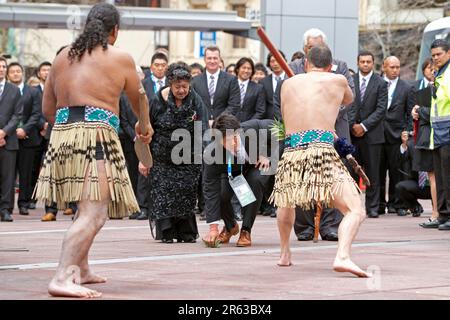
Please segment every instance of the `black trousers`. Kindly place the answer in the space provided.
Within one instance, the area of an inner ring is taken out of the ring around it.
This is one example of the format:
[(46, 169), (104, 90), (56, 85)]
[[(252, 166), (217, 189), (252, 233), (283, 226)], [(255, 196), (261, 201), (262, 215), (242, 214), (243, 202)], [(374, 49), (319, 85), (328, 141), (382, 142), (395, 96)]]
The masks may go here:
[(14, 199), (16, 171), (16, 161), (17, 151), (13, 151), (7, 150), (2, 146), (0, 149), (0, 212), (4, 212), (6, 211), (11, 214), (14, 207)]
[(18, 208), (28, 208), (31, 200), (35, 185), (33, 178), (33, 171), (35, 167), (35, 162), (40, 152), (40, 147), (26, 147), (20, 146), (19, 151), (17, 157), (17, 169), (19, 177), (19, 185)]
[(141, 210), (142, 211), (148, 213), (149, 205), (150, 184), (149, 178), (148, 176), (146, 177), (140, 174), (138, 174), (137, 192), (136, 195), (137, 201)]
[(438, 210), (441, 218), (445, 218), (446, 219), (450, 218), (450, 145), (446, 145), (437, 149), (433, 151), (433, 159), (434, 169), (436, 180), (436, 184), (438, 199)]
[[(380, 208), (384, 208), (388, 206), (398, 208), (403, 208), (396, 196), (396, 190), (395, 186), (401, 181), (401, 177), (399, 169), (400, 160), (399, 162), (400, 142), (395, 144), (390, 144), (386, 143), (382, 145), (381, 151), (380, 162)], [(387, 172), (389, 176), (388, 201), (386, 201), (386, 180)]]
[[(372, 184), (366, 190), (365, 200), (366, 212), (376, 212), (378, 213), (380, 197), (380, 160), (382, 148), (382, 144), (368, 144), (365, 137), (359, 138), (352, 137), (352, 141), (356, 148), (355, 158), (364, 169), (366, 174)], [(359, 177), (352, 172), (352, 174), (357, 182), (359, 181)]]
[[(42, 139), (40, 146), (37, 147), (37, 151), (35, 154), (33, 163), (32, 176), (32, 180), (31, 182), (33, 191), (35, 187), (39, 176), (43, 158), (47, 150), (49, 141), (45, 139)], [(31, 201), (35, 203), (37, 201), (33, 199)]]
[(425, 188), (420, 188), (417, 181), (413, 180), (405, 180), (398, 183), (395, 188), (396, 190), (397, 196), (403, 205), (405, 209), (412, 209), (419, 205), (417, 199), (431, 199), (431, 191), (429, 186), (423, 187)]
[[(256, 168), (250, 168), (244, 175), (249, 185), (255, 196), (256, 201), (242, 208), (241, 211), (243, 218), (242, 229), (251, 232), (256, 216), (261, 204), (265, 190), (271, 176), (267, 175), (261, 175), (260, 170)], [(227, 230), (230, 230), (236, 223), (235, 218), (231, 204), (231, 198), (233, 197), (234, 193), (228, 181), (228, 177), (225, 175), (217, 182), (221, 184), (221, 204), (220, 202), (221, 210), (221, 216), (213, 220), (218, 220), (223, 219)]]
[(126, 162), (127, 169), (130, 179), (131, 184), (134, 192), (137, 196), (139, 171), (138, 169), (139, 161), (136, 154), (134, 150), (124, 150), (124, 155)]

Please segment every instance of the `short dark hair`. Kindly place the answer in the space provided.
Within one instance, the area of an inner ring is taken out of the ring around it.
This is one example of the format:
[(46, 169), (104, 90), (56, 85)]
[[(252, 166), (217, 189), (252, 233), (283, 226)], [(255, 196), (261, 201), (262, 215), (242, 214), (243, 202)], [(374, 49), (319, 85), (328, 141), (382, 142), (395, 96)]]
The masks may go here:
[(236, 70), (236, 64), (234, 63), (229, 64), (227, 67), (226, 65), (225, 71), (228, 72), (229, 68), (234, 67)]
[(433, 64), (433, 63), (432, 59), (428, 57), (429, 58), (426, 58), (422, 64), (422, 71), (423, 73), (428, 66)]
[(267, 69), (263, 63), (258, 62), (258, 63), (255, 64), (255, 72), (258, 71), (262, 71), (267, 77), (268, 73)]
[(166, 76), (168, 80), (169, 84), (171, 84), (177, 81), (181, 81), (185, 80), (187, 81), (191, 81), (192, 77), (191, 72), (191, 68), (184, 62), (179, 61), (181, 62), (172, 63), (168, 68)]
[(360, 51), (358, 55), (357, 60), (359, 62), (360, 57), (365, 56), (371, 56), (373, 61), (375, 61), (375, 58), (373, 53), (369, 51), (365, 50), (364, 51)]
[(221, 54), (221, 52), (219, 47), (214, 45), (213, 45), (206, 47), (204, 51), (205, 56), (206, 56), (206, 52), (209, 51), (215, 51), (219, 52), (219, 57)]
[(238, 119), (239, 118), (237, 118), (231, 114), (227, 113), (223, 113), (215, 119), (212, 125), (212, 129), (218, 130), (222, 135), (222, 137), (226, 137), (227, 130), (232, 130), (236, 131), (236, 130), (240, 129), (240, 123)]
[(450, 45), (447, 40), (441, 39), (437, 39), (432, 42), (430, 49), (441, 48), (445, 51), (449, 51), (450, 49)]
[(309, 50), (307, 56), (307, 60), (313, 65), (318, 68), (325, 68), (331, 65), (332, 63), (332, 55), (331, 51), (328, 46), (324, 45), (320, 45), (314, 47)]
[(204, 72), (204, 68), (203, 65), (202, 65), (199, 63), (192, 63), (190, 66), (191, 70), (193, 69), (197, 69), (201, 70), (202, 74)]
[(155, 53), (154, 53), (151, 59), (151, 64), (153, 64), (156, 59), (160, 59), (166, 61), (166, 63), (168, 63), (168, 59), (167, 55), (161, 52), (157, 52)]
[(254, 63), (252, 59), (247, 57), (241, 57), (236, 64), (235, 68), (235, 72), (237, 76), (240, 68), (241, 67), (246, 63), (249, 63), (252, 69), (252, 73), (251, 76), (252, 78), (255, 73), (255, 67)]
[(291, 62), (295, 61), (295, 60), (303, 58), (305, 55), (302, 51), (298, 51), (294, 53), (291, 58)]
[(11, 68), (15, 66), (21, 67), (19, 68), (23, 71), (22, 72), (24, 71), (23, 66), (19, 63), (17, 62), (14, 62), (10, 63), (7, 67), (7, 74), (9, 73), (10, 69)]
[(6, 58), (2, 56), (0, 56), (0, 61), (6, 62), (5, 63), (7, 67), (8, 65), (8, 63)]
[(48, 61), (46, 61), (42, 62), (39, 66), (38, 65), (37, 72), (40, 72), (42, 67), (46, 66), (50, 66), (51, 68), (52, 64)]
[[(270, 65), (270, 61), (273, 55), (270, 51), (268, 55), (267, 54), (267, 59), (266, 66), (271, 69)], [(286, 57), (283, 51), (279, 50), (279, 52), (286, 62)]]

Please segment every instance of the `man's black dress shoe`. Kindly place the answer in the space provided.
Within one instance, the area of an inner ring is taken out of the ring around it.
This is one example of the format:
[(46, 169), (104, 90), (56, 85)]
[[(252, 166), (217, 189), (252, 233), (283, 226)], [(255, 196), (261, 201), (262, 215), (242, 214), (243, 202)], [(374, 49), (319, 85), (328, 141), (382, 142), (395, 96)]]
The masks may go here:
[(35, 210), (36, 208), (36, 203), (32, 202), (31, 202), (28, 207), (28, 209)]
[(0, 221), (5, 222), (13, 222), (13, 218), (11, 216), (9, 212), (5, 211), (0, 213)]
[(299, 235), (298, 236), (298, 241), (309, 241), (313, 240), (313, 234), (305, 233), (303, 235), (303, 233)]
[(392, 206), (388, 206), (387, 212), (389, 213), (387, 214), (395, 214), (397, 213), (397, 209), (396, 208)]
[(28, 209), (25, 207), (20, 207), (19, 210), (19, 214), (22, 215), (29, 215)]
[(136, 212), (134, 213), (129, 216), (129, 219), (134, 220), (136, 219), (140, 216), (141, 212)]
[(380, 215), (384, 215), (386, 212), (386, 207), (382, 206), (380, 206), (378, 210), (378, 214)]
[(335, 232), (331, 232), (329, 233), (323, 237), (322, 236), (322, 240), (331, 241), (338, 241), (338, 234)]
[(138, 217), (135, 219), (140, 220), (148, 220), (149, 218), (147, 213), (143, 211), (142, 211)]
[(450, 230), (450, 221), (448, 221), (444, 223), (439, 225), (438, 229), (442, 231), (446, 230), (444, 231)]
[(162, 239), (162, 242), (165, 243), (172, 244), (174, 242), (173, 239)]
[(398, 209), (397, 214), (399, 216), (407, 216), (408, 214), (407, 210), (403, 209)]
[(368, 212), (367, 215), (369, 218), (379, 218), (379, 216), (378, 212), (374, 211), (370, 212)]
[(423, 208), (420, 204), (416, 206), (411, 210), (413, 218), (414, 217), (420, 217), (422, 212), (424, 212)]

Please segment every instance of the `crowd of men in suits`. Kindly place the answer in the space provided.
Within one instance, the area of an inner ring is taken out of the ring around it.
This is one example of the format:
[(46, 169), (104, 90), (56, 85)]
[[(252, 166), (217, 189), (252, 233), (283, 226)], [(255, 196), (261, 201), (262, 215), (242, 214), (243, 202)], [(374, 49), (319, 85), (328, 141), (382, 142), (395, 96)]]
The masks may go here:
[[(405, 184), (396, 187), (405, 180), (419, 180), (418, 175), (406, 174), (402, 165), (407, 147), (413, 148), (411, 134), (413, 130), (412, 112), (417, 102), (418, 85), (400, 79), (400, 60), (393, 56), (384, 58), (382, 74), (375, 72), (375, 56), (370, 52), (364, 51), (359, 53), (357, 62), (358, 71), (354, 72), (348, 68), (346, 62), (334, 58), (332, 72), (344, 75), (354, 93), (354, 102), (349, 106), (342, 106), (336, 122), (336, 132), (339, 137), (344, 137), (356, 147), (356, 158), (363, 167), (372, 184), (366, 188), (365, 201), (367, 216), (374, 219), (386, 213), (403, 216), (411, 213), (417, 217), (423, 211), (417, 201), (417, 193), (409, 202), (405, 200)], [(19, 195), (18, 200), (19, 214), (27, 215), (29, 209), (33, 208), (32, 194), (51, 129), (43, 117), (41, 104), (43, 88), (51, 64), (47, 62), (40, 65), (36, 72), (40, 83), (35, 87), (24, 84), (24, 74), (22, 66), (17, 63), (7, 64), (6, 59), (0, 57), (0, 207), (1, 221), (12, 221), (15, 180), (19, 177)], [(253, 120), (282, 120), (280, 94), (283, 82), (287, 77), (277, 60), (269, 53), (266, 63), (254, 63), (252, 59), (244, 57), (224, 68), (219, 47), (212, 46), (205, 50), (204, 65), (197, 63), (191, 64), (192, 87), (200, 96), (208, 111), (210, 122), (223, 113), (233, 114), (242, 124)], [(119, 136), (124, 152), (131, 181), (141, 210), (132, 214), (129, 219), (149, 219), (147, 196), (150, 186), (147, 179), (138, 172), (138, 160), (133, 147), (137, 118), (131, 110), (127, 97), (123, 95), (120, 100), (120, 127)], [(169, 63), (168, 54), (163, 51), (156, 51), (152, 57), (149, 71), (138, 70), (149, 101), (167, 84), (166, 73)], [(322, 218), (320, 231), (323, 240), (337, 241), (337, 230), (342, 217), (337, 209), (325, 208)], [(264, 179), (264, 188), (255, 192), (261, 205), (257, 208), (252, 208), (248, 225), (252, 225), (257, 212), (276, 217), (276, 209), (266, 202), (273, 186), (273, 176)], [(299, 240), (312, 240), (314, 228), (314, 210), (304, 212), (297, 209), (295, 231)], [(327, 43), (326, 35), (318, 29), (310, 29), (303, 36), (303, 52), (307, 53), (312, 47)], [(295, 74), (305, 73), (305, 57), (299, 52), (293, 56), (290, 66)], [(198, 187), (198, 212), (204, 220), (205, 200), (204, 178), (199, 180)], [(48, 203), (43, 221), (55, 221), (57, 209)], [(233, 206), (235, 218), (239, 220), (243, 218), (239, 206)], [(76, 211), (76, 204), (71, 204), (65, 213), (72, 214)], [(215, 182), (207, 180), (209, 189)], [(205, 208), (213, 208), (213, 204), (207, 204)], [(231, 198), (231, 194), (227, 194), (227, 203)], [(428, 192), (424, 197), (431, 197)]]

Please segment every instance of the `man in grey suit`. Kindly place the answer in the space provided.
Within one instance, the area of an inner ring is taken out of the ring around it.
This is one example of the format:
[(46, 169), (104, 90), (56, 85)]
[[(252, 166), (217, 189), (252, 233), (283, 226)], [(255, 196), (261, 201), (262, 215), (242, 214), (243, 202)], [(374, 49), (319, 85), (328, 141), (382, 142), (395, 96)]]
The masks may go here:
[(224, 112), (225, 112), (235, 115), (240, 111), (240, 91), (237, 78), (220, 70), (219, 66), (220, 60), (220, 49), (215, 46), (210, 46), (205, 49), (205, 63), (206, 65), (205, 72), (193, 78), (193, 88), (201, 97), (209, 112), (209, 117), (212, 121)]
[[(338, 241), (338, 228), (343, 216), (338, 209), (332, 208), (325, 208), (321, 217), (320, 231), (322, 240), (334, 241)], [(294, 230), (299, 241), (309, 241), (313, 239), (314, 229), (314, 219), (315, 211), (304, 211), (298, 208), (296, 210), (296, 220), (294, 226)], [(305, 56), (313, 47), (326, 44), (326, 36), (320, 29), (309, 29), (304, 33), (303, 40), (304, 48)], [(341, 106), (335, 125), (337, 135), (341, 138), (345, 138), (350, 142), (350, 135), (347, 111), (347, 106)], [(346, 63), (337, 59), (333, 59), (331, 72), (344, 75), (347, 79), (349, 85), (354, 95), (355, 95), (354, 81), (350, 74)], [(301, 74), (305, 73), (306, 57), (292, 61), (289, 65), (295, 74)], [(274, 104), (275, 114), (277, 117), (281, 117), (280, 106), (280, 98), (281, 84), (275, 92)]]
[(12, 222), (13, 220), (11, 216), (14, 205), (14, 186), (16, 167), (16, 158), (19, 147), (18, 139), (16, 134), (16, 130), (22, 116), (23, 104), (21, 97), (20, 89), (16, 86), (6, 81), (7, 65), (7, 60), (0, 56), (0, 221)]

